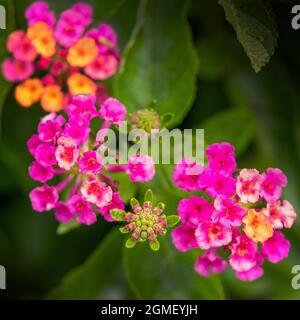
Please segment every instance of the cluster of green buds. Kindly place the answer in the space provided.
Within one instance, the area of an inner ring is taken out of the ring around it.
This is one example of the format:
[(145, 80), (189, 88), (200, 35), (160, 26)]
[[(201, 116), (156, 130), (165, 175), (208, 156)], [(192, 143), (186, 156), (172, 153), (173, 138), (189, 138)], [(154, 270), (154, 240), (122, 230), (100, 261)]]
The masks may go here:
[(136, 198), (132, 198), (130, 202), (133, 212), (127, 212), (118, 209), (114, 209), (110, 211), (111, 216), (117, 221), (121, 221), (126, 224), (119, 229), (123, 234), (131, 233), (131, 237), (127, 239), (125, 246), (128, 248), (133, 248), (137, 242), (141, 242), (148, 241), (151, 249), (155, 251), (159, 251), (160, 245), (158, 240), (158, 236), (165, 236), (168, 228), (174, 227), (179, 221), (179, 217), (176, 215), (166, 216), (163, 212), (165, 205), (161, 202), (154, 207), (153, 204), (153, 194), (151, 190), (148, 190), (145, 194), (143, 206), (142, 207)]
[(157, 112), (153, 109), (149, 109), (141, 109), (131, 114), (130, 119), (131, 125), (131, 129), (142, 129), (149, 134), (150, 134), (152, 129), (161, 129), (162, 124), (161, 121), (160, 117)]

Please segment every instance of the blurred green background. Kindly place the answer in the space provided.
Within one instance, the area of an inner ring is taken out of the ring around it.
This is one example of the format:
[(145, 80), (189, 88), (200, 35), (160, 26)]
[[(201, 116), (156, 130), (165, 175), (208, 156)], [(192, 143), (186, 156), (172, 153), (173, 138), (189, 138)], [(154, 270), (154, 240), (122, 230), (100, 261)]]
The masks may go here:
[[(189, 1), (179, 0), (97, 0), (88, 2), (94, 5), (94, 23), (110, 22), (118, 33), (123, 62), (120, 72), (109, 83), (113, 95), (119, 98), (131, 111), (149, 106), (156, 100), (154, 106), (161, 115), (172, 112), (173, 116), (170, 127), (205, 128), (205, 142), (209, 143), (227, 140), (236, 146), (239, 167), (254, 167), (262, 171), (269, 167), (280, 167), (287, 175), (290, 182), (283, 195), (300, 211), (300, 128), (299, 124), (300, 114), (300, 32), (291, 28), (291, 8), (295, 1), (271, 1), (270, 6), (259, 0), (193, 0)], [(26, 149), (26, 139), (36, 131), (37, 122), (44, 113), (38, 105), (26, 110), (17, 105), (13, 96), (13, 86), (0, 78), (1, 139), (0, 146), (0, 264), (5, 266), (7, 274), (7, 290), (0, 290), (0, 299), (15, 298), (135, 299), (139, 298), (160, 299), (300, 299), (300, 292), (291, 288), (291, 266), (300, 263), (300, 220), (286, 234), (293, 244), (289, 258), (276, 265), (265, 262), (265, 276), (252, 283), (238, 281), (230, 269), (223, 274), (206, 279), (199, 276), (193, 270), (194, 261), (199, 252), (178, 253), (172, 246), (168, 235), (159, 253), (150, 252), (147, 246), (139, 245), (133, 250), (124, 249), (124, 239), (115, 226), (101, 220), (94, 226), (80, 228), (61, 236), (56, 234), (57, 224), (51, 212), (40, 214), (33, 212), (27, 194), (35, 184), (28, 178), (27, 169), (32, 159)], [(154, 181), (142, 187), (128, 186), (140, 196), (145, 188), (151, 187), (160, 200), (166, 202), (168, 213), (176, 213), (177, 202), (185, 194), (172, 186), (170, 179), (171, 166), (159, 166)], [(7, 30), (0, 30), (0, 61), (6, 56), (5, 45), (7, 35), (15, 29), (26, 28), (23, 12), (31, 1), (0, 0), (7, 10)], [(77, 1), (47, 1), (57, 13)], [(224, 8), (232, 24), (226, 21)]]

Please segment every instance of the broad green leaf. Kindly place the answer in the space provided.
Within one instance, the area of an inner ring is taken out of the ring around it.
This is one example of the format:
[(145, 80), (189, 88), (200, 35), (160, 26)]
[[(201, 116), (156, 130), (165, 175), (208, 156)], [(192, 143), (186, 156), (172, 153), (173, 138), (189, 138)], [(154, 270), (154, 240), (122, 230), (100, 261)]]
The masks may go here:
[(168, 124), (169, 127), (179, 124), (189, 109), (194, 97), (195, 86), (197, 67), (197, 57), (191, 41), (191, 34), (186, 19), (186, 15), (187, 1), (177, 0), (167, 0), (163, 1), (155, 0), (142, 2), (145, 6), (144, 10), (140, 10), (139, 19), (137, 26), (130, 42), (128, 43), (120, 70), (115, 82), (114, 91), (116, 97), (125, 104), (130, 113), (142, 108), (152, 107), (162, 116), (168, 112), (175, 115)]
[(46, 299), (95, 299), (110, 281), (110, 280), (120, 263), (123, 244), (122, 238), (123, 236), (117, 229), (113, 229), (98, 246), (82, 266), (80, 266), (69, 272), (62, 280), (61, 284), (55, 288), (47, 295)]
[(238, 155), (244, 152), (250, 143), (254, 140), (256, 125), (256, 121), (255, 116), (251, 109), (243, 108), (234, 108), (227, 111), (220, 112), (204, 121), (199, 127), (204, 129), (204, 139), (206, 144), (209, 144), (226, 141), (232, 144), (235, 148)]
[(73, 219), (73, 220), (67, 223), (61, 223), (57, 228), (57, 233), (58, 235), (62, 235), (74, 230), (80, 227), (81, 227), (81, 223), (80, 225), (76, 220)]
[(132, 291), (138, 299), (223, 299), (224, 297), (222, 284), (217, 276), (213, 276), (209, 278), (205, 278), (198, 275), (194, 270), (194, 264), (197, 257), (197, 252), (190, 251), (185, 253), (177, 251), (167, 239), (164, 238), (159, 240), (161, 245), (159, 251), (155, 252), (150, 249), (147, 243), (140, 243), (132, 250), (124, 250), (124, 263), (127, 280)]
[(270, 58), (273, 54), (277, 43), (277, 36), (278, 38), (276, 23), (271, 5), (268, 1), (254, 0), (219, 0), (220, 6), (221, 4), (225, 11), (226, 18), (236, 31), (237, 36), (248, 56), (255, 71), (258, 72), (269, 62)]
[(242, 50), (238, 43), (233, 36), (228, 34), (225, 32), (219, 32), (206, 36), (200, 37), (197, 42), (196, 45), (199, 61), (199, 75), (200, 79), (207, 80), (218, 80), (227, 77), (229, 73), (233, 73), (236, 69), (240, 67), (241, 61), (245, 56), (241, 54)]

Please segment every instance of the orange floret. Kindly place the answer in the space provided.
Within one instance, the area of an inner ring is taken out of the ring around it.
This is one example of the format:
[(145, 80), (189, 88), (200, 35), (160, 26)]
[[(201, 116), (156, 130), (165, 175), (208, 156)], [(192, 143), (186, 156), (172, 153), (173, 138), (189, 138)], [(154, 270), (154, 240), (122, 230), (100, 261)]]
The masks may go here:
[(243, 223), (245, 223), (245, 226), (243, 230), (247, 236), (251, 239), (256, 242), (263, 242), (270, 238), (273, 234), (273, 227), (264, 213), (264, 209), (257, 211), (254, 209), (250, 209), (249, 211), (248, 209), (248, 213), (243, 219)]
[(87, 37), (85, 37), (81, 39), (74, 45), (69, 49), (67, 57), (67, 60), (70, 65), (74, 67), (84, 67), (88, 65), (93, 62), (96, 58), (98, 54), (98, 48), (96, 44), (95, 40)]
[(42, 22), (38, 22), (28, 28), (27, 35), (35, 49), (38, 53), (44, 57), (50, 57), (54, 55), (56, 50), (56, 44), (54, 36), (52, 31), (48, 25), (46, 23)]
[(24, 107), (27, 108), (31, 106), (39, 100), (41, 96), (43, 90), (43, 86), (42, 82), (38, 79), (27, 79), (27, 80), (17, 86), (15, 90), (15, 97), (19, 104)]
[(47, 112), (57, 112), (63, 109), (64, 100), (64, 96), (59, 85), (50, 85), (46, 87), (45, 87), (42, 94), (41, 99), (41, 105), (43, 109)]
[(84, 94), (96, 95), (97, 86), (96, 85), (91, 79), (79, 73), (74, 73), (68, 78), (67, 82), (70, 94), (73, 96), (75, 95)]

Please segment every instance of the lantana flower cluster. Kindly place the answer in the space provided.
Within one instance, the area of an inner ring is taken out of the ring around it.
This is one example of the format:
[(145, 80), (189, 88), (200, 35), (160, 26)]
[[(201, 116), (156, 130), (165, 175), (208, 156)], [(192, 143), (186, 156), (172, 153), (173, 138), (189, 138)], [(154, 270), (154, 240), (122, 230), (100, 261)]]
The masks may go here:
[[(38, 132), (29, 139), (27, 145), (29, 151), (35, 159), (29, 168), (29, 174), (33, 180), (44, 183), (30, 192), (30, 198), (34, 211), (41, 212), (55, 209), (55, 218), (62, 223), (67, 223), (75, 219), (79, 224), (91, 225), (97, 221), (97, 212), (108, 221), (115, 221), (110, 214), (110, 209), (124, 209), (124, 203), (118, 191), (119, 181), (113, 181), (107, 171), (121, 171), (126, 172), (132, 182), (145, 182), (151, 180), (156, 172), (152, 157), (135, 154), (130, 157), (127, 165), (110, 165), (105, 163), (104, 155), (98, 151), (103, 145), (103, 132), (113, 125), (117, 125), (124, 121), (126, 114), (126, 108), (117, 99), (109, 98), (102, 103), (99, 110), (96, 106), (96, 97), (88, 95), (79, 95), (72, 98), (66, 109), (67, 119), (63, 116), (55, 113), (51, 113), (42, 118), (38, 126)], [(103, 123), (96, 134), (92, 132), (91, 123), (96, 118), (103, 119)]]
[(204, 276), (208, 276), (212, 273), (220, 273), (230, 266), (240, 280), (252, 281), (262, 276), (264, 272), (262, 266), (265, 259), (273, 263), (277, 263), (289, 256), (290, 243), (282, 232), (284, 228), (291, 228), (297, 216), (293, 206), (286, 200), (281, 200), (282, 190), (287, 184), (287, 178), (281, 170), (276, 168), (269, 168), (262, 173), (255, 169), (237, 169), (234, 146), (226, 142), (209, 145), (206, 150), (208, 165), (202, 166), (186, 159), (177, 164), (173, 173), (173, 181), (179, 187), (194, 194), (179, 201), (178, 212), (183, 224), (173, 230), (172, 237), (173, 242), (178, 250), (185, 251), (195, 248), (204, 249), (204, 254), (199, 256), (195, 264), (195, 271)]
[(20, 105), (27, 108), (40, 101), (42, 108), (47, 112), (57, 112), (63, 109), (68, 103), (70, 97), (80, 94), (88, 94), (96, 96), (98, 104), (102, 102), (108, 97), (107, 89), (103, 81), (114, 75), (117, 71), (120, 61), (117, 36), (114, 30), (109, 24), (103, 23), (86, 31), (87, 27), (93, 22), (93, 8), (89, 4), (78, 2), (68, 9), (62, 12), (57, 20), (47, 3), (42, 1), (36, 1), (27, 8), (25, 15), (28, 25), (28, 30), (16, 30), (10, 34), (7, 41), (7, 50), (13, 56), (5, 59), (2, 66), (3, 76), (9, 81), (18, 83), (15, 90), (15, 96)]

